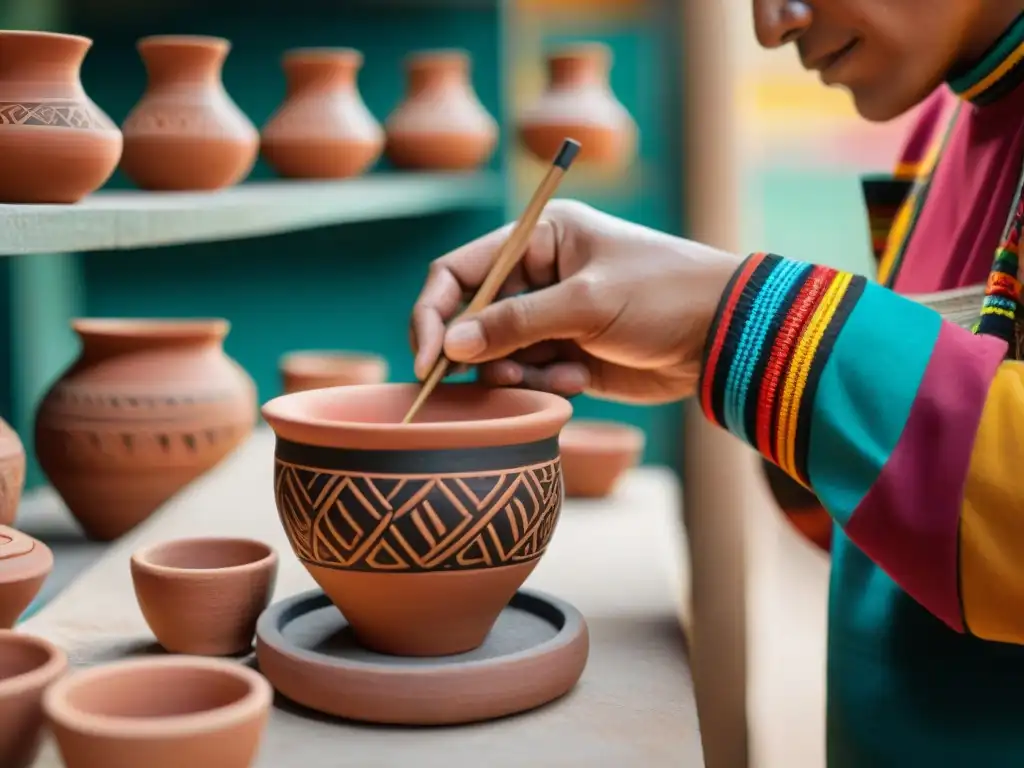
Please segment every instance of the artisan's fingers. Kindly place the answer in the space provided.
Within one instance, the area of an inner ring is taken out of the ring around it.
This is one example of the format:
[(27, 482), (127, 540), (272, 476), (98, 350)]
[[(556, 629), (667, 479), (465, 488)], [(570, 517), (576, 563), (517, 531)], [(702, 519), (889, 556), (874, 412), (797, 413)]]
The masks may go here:
[(507, 387), (522, 387), (551, 392), (567, 397), (573, 397), (586, 391), (590, 385), (590, 377), (586, 366), (580, 363), (560, 362), (541, 367), (526, 365), (510, 359), (506, 359), (482, 365), (479, 369), (479, 379), (490, 386)]

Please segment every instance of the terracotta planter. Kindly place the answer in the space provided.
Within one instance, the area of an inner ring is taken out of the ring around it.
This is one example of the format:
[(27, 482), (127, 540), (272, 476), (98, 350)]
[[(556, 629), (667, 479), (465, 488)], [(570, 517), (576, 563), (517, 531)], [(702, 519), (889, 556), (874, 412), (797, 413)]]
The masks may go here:
[(476, 169), (486, 163), (494, 153), (498, 137), (498, 124), (480, 103), (470, 80), (470, 58), (463, 51), (433, 51), (412, 55), (407, 62), (407, 87), (405, 99), (388, 118), (385, 124), (387, 156), (396, 167), (409, 169), (459, 171)]
[(277, 555), (271, 547), (259, 541), (229, 538), (193, 538), (166, 542), (142, 549), (132, 556), (130, 567), (134, 587), (141, 611), (159, 643), (169, 652), (197, 655), (224, 656), (243, 653), (251, 649), (258, 617), (268, 604), (275, 585), (278, 565)]
[(147, 90), (123, 123), (124, 147), (121, 169), (140, 189), (173, 191), (214, 190), (234, 185), (249, 175), (257, 158), (259, 142), (258, 131), (225, 91), (221, 78), (223, 65), (230, 49), (229, 40), (200, 36), (156, 36), (141, 39), (137, 46), (148, 73)]
[(386, 382), (388, 374), (387, 360), (375, 355), (340, 351), (297, 351), (284, 356), (280, 362), (280, 367), (283, 390), (286, 394), (306, 390), (358, 384), (377, 384)]
[(261, 151), (266, 162), (283, 177), (337, 179), (360, 175), (375, 163), (380, 156), (384, 145), (384, 131), (365, 105), (357, 86), (357, 75), (363, 64), (363, 54), (353, 49), (300, 49), (287, 53), (282, 61), (288, 85), (285, 101), (271, 117), (261, 131)]
[(611, 494), (625, 473), (637, 464), (641, 457), (645, 444), (645, 435), (643, 431), (630, 425), (615, 422), (579, 420), (569, 423), (559, 436), (566, 497), (602, 498)]
[(4, 421), (0, 418), (0, 525), (11, 525), (15, 520), (24, 487), (26, 467), (26, 454), (22, 443), (16, 432)]
[(268, 682), (252, 669), (233, 661), (184, 657), (127, 660), (70, 674), (50, 687), (44, 695), (43, 706), (66, 768), (180, 768), (184, 765), (199, 768), (248, 768), (254, 764), (269, 713), (273, 692)]
[(621, 167), (633, 160), (636, 154), (638, 132), (635, 122), (611, 90), (609, 80), (612, 58), (611, 50), (602, 44), (584, 44), (564, 48), (548, 56), (549, 85), (543, 95), (523, 113), (519, 122), (520, 137), (528, 150), (540, 160), (548, 163), (554, 157), (565, 137), (571, 137), (581, 142), (582, 148), (577, 161), (597, 166)]
[(44, 639), (0, 629), (0, 766), (7, 768), (26, 768), (33, 764), (37, 755), (44, 718), (42, 700), (45, 689), (65, 672), (68, 663), (65, 653)]
[(53, 567), (52, 551), (43, 543), (12, 528), (0, 525), (0, 629), (10, 629), (37, 595)]
[(74, 203), (103, 185), (115, 170), (122, 151), (122, 134), (110, 119), (85, 93), (80, 78), (80, 68), (92, 43), (90, 39), (72, 35), (23, 31), (0, 31), (0, 168), (0, 203)]
[(36, 416), (35, 443), (39, 464), (88, 535), (99, 540), (114, 540), (150, 515), (177, 492), (221, 461), (250, 435), (256, 416), (255, 385), (245, 371), (224, 353), (223, 342), (230, 324), (222, 320), (83, 319), (72, 323), (83, 344), (80, 356), (43, 398)]
[(263, 415), (276, 433), (275, 490), (278, 513), (295, 554), (350, 623), (357, 638), (368, 649), (403, 656), (440, 656), (468, 651), (481, 645), (502, 609), (536, 566), (554, 532), (561, 506), (562, 488), (557, 435), (571, 415), (571, 404), (556, 395), (525, 390), (484, 388), (471, 385), (442, 385), (430, 398), (414, 424), (399, 423), (420, 388), (414, 384), (382, 384), (314, 390), (279, 397), (263, 406)]

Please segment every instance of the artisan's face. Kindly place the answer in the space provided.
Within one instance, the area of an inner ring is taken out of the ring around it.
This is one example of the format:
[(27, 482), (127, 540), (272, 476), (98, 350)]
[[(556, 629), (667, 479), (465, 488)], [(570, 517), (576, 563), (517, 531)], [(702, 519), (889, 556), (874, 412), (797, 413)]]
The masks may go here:
[(859, 112), (868, 120), (888, 120), (912, 108), (936, 88), (956, 63), (980, 55), (1017, 14), (1020, 4), (1012, 0), (753, 0), (755, 26), (760, 45), (771, 48), (794, 42), (805, 67), (819, 71), (824, 83), (849, 88)]

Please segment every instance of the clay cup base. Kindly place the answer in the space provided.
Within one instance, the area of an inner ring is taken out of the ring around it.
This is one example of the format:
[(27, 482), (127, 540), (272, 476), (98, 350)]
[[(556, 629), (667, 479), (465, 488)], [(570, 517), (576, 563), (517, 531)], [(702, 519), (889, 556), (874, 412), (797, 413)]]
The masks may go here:
[(360, 646), (345, 619), (322, 593), (311, 590), (272, 605), (261, 617), (257, 630), (257, 656), (261, 672), (282, 695), (318, 712), (359, 721), (401, 725), (451, 725), (492, 719), (526, 711), (546, 704), (570, 692), (582, 675), (589, 652), (589, 634), (582, 614), (564, 602), (538, 593), (519, 591), (503, 611), (483, 644), (470, 653), (427, 659), (379, 655)]
[(4, 157), (4, 170), (0, 177), (0, 203), (23, 204), (74, 204), (103, 185), (114, 172), (121, 154), (121, 136), (117, 131), (99, 132), (86, 130), (51, 128), (20, 128), (5, 127), (0, 133), (0, 157)]
[(388, 136), (385, 151), (388, 158), (393, 165), (399, 168), (414, 170), (469, 171), (479, 169), (491, 156), (496, 146), (496, 137), (484, 134), (437, 133), (433, 134), (396, 134)]
[(549, 162), (555, 157), (564, 139), (570, 137), (580, 142), (582, 147), (578, 158), (578, 162), (606, 168), (622, 168), (632, 160), (636, 152), (636, 136), (632, 129), (625, 131), (605, 126), (567, 125), (522, 125), (520, 129), (520, 135), (523, 143), (538, 160)]
[(263, 140), (261, 152), (265, 160), (280, 177), (299, 179), (342, 179), (360, 175), (376, 162), (381, 153), (383, 142), (347, 142), (329, 139), (304, 139), (300, 140)]
[(236, 140), (206, 139), (202, 138), (146, 137), (126, 137), (121, 165), (122, 171), (140, 188), (153, 191), (210, 191), (233, 186), (248, 176), (254, 166), (258, 152), (258, 142), (255, 138), (243, 153), (239, 151), (240, 142)]

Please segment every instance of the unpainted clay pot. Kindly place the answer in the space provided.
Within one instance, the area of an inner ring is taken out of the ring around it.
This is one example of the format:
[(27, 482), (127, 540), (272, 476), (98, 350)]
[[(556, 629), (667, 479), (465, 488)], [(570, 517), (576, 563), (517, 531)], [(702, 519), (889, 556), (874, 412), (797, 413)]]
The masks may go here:
[(141, 39), (136, 45), (147, 69), (148, 81), (145, 93), (123, 123), (124, 149), (120, 169), (139, 187), (147, 190), (190, 191), (215, 190), (236, 184), (249, 175), (257, 158), (259, 143), (258, 131), (226, 92), (221, 79), (223, 66), (230, 49), (230, 42), (221, 38), (201, 36), (155, 36)]
[(387, 361), (380, 356), (356, 352), (311, 350), (293, 352), (286, 355), (279, 361), (283, 390), (285, 394), (307, 390), (358, 384), (377, 384), (386, 382), (389, 371)]
[(263, 406), (264, 417), (276, 433), (274, 494), (281, 521), (296, 556), (349, 622), (359, 643), (373, 651), (403, 656), (439, 656), (471, 651), (483, 642), (501, 611), (539, 562), (555, 529), (563, 498), (557, 434), (572, 414), (571, 404), (557, 395), (520, 389), (493, 389), (471, 385), (441, 385), (426, 402), (413, 424), (400, 423), (421, 387), (414, 384), (380, 384), (319, 389), (281, 396)]
[(566, 496), (572, 498), (602, 498), (611, 494), (625, 473), (639, 462), (645, 445), (645, 435), (643, 431), (629, 424), (606, 421), (588, 420), (574, 420), (567, 425), (560, 435), (560, 445)]
[(26, 467), (26, 454), (22, 443), (16, 432), (4, 421), (0, 418), (0, 525), (11, 525), (15, 520), (24, 487)]
[(53, 567), (53, 556), (51, 550), (43, 543), (10, 527), (0, 526), (0, 629), (11, 629), (37, 595)]
[(479, 100), (470, 80), (470, 58), (464, 50), (422, 52), (407, 59), (407, 86), (405, 99), (388, 118), (385, 124), (387, 156), (395, 167), (422, 170), (463, 171), (479, 168), (489, 160), (497, 146), (498, 125)]
[(357, 75), (363, 64), (363, 54), (353, 49), (301, 49), (287, 53), (282, 62), (287, 81), (287, 93), (283, 103), (264, 126), (261, 133), (261, 149), (264, 159), (281, 177), (337, 179), (360, 175), (378, 160), (384, 147), (384, 131), (364, 103), (357, 86)]
[(247, 768), (254, 765), (268, 718), (273, 688), (259, 673), (235, 661), (179, 656), (136, 659), (94, 667), (69, 674), (46, 690), (43, 701), (44, 710), (66, 768), (157, 768)]
[(609, 78), (613, 55), (606, 45), (590, 43), (567, 47), (553, 53), (548, 58), (549, 83), (547, 89), (536, 102), (522, 113), (519, 123), (520, 137), (529, 151), (541, 161), (551, 162), (566, 137), (576, 139), (582, 146), (577, 162), (616, 168), (624, 166), (633, 160), (637, 154), (638, 132), (635, 122), (611, 90)]
[(171, 653), (216, 656), (239, 654), (251, 650), (257, 619), (268, 604), (276, 582), (278, 558), (271, 546), (255, 540), (232, 538), (191, 538), (165, 542), (142, 549), (132, 556), (130, 566), (135, 593), (142, 613), (161, 646)]
[(4, 768), (26, 768), (34, 763), (38, 751), (45, 719), (42, 704), (42, 698), (47, 687), (65, 673), (68, 663), (65, 653), (46, 640), (10, 630), (0, 630), (0, 765)]
[(114, 172), (122, 151), (122, 136), (116, 125), (85, 93), (80, 78), (80, 68), (93, 41), (81, 36), (42, 32), (0, 30), (0, 169), (0, 203), (75, 203), (104, 184)]
[(83, 343), (80, 356), (45, 395), (38, 409), (35, 426), (35, 447), (40, 466), (88, 535), (97, 540), (114, 540), (141, 522), (184, 487), (220, 462), (250, 435), (256, 419), (256, 397), (254, 381), (222, 349), (229, 326), (227, 320), (79, 319), (71, 324)]

